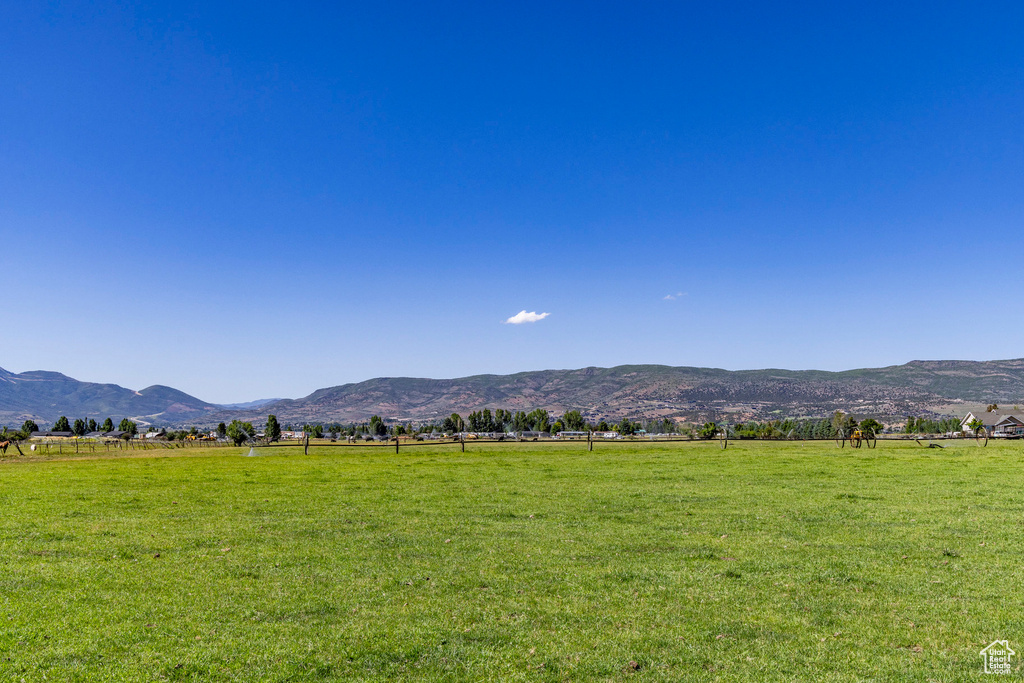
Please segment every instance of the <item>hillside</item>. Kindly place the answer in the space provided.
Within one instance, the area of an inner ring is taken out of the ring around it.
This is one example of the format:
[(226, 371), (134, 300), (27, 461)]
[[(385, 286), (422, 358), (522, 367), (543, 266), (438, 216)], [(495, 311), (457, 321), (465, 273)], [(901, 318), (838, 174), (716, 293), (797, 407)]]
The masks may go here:
[(130, 417), (157, 422), (170, 422), (203, 420), (207, 414), (220, 408), (170, 387), (158, 384), (136, 392), (114, 384), (82, 382), (57, 372), (35, 371), (15, 374), (0, 368), (0, 424), (19, 425), (26, 419), (33, 419), (41, 424), (52, 423), (62, 414), (71, 418), (92, 418), (96, 419)]
[(545, 409), (556, 414), (578, 408), (591, 420), (630, 417), (665, 417), (695, 421), (825, 416), (837, 410), (895, 421), (910, 415), (952, 414), (989, 403), (1024, 405), (1024, 359), (996, 361), (914, 361), (903, 365), (838, 372), (767, 369), (736, 371), (707, 368), (642, 365), (525, 372), (508, 375), (481, 375), (452, 379), (382, 378), (321, 389), (303, 398), (218, 407), (166, 386), (154, 386), (137, 392), (116, 385), (80, 382), (59, 373), (38, 371), (15, 374), (0, 369), (0, 424), (16, 425), (28, 417), (47, 424), (59, 417), (130, 417), (165, 425), (208, 425), (237, 418), (260, 422), (271, 412), (284, 423), (365, 421), (374, 413), (392, 421), (433, 421), (455, 412), (465, 415), (481, 408), (517, 410)]
[(480, 375), (454, 379), (381, 378), (322, 389), (300, 399), (279, 401), (247, 413), (248, 419), (261, 419), (269, 412), (286, 422), (361, 421), (376, 413), (389, 420), (429, 421), (457, 412), (463, 415), (482, 408), (520, 410), (543, 408), (557, 414), (569, 409), (580, 409), (588, 418), (665, 417), (693, 420), (823, 416), (837, 410), (894, 419), (915, 415), (958, 413), (981, 403), (1024, 404), (1024, 359), (1000, 361), (915, 361), (903, 365), (841, 372), (779, 370), (775, 369), (734, 371), (707, 368), (643, 365), (526, 372), (509, 375)]

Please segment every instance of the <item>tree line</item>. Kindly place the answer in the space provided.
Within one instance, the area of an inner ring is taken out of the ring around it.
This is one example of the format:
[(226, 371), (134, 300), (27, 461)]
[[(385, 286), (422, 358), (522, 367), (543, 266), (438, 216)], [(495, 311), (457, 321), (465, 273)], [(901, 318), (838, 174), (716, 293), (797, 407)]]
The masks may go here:
[[(73, 435), (80, 437), (93, 432), (111, 432), (115, 430), (112, 418), (108, 417), (101, 424), (92, 418), (75, 419), (72, 423), (66, 416), (61, 416), (54, 424), (50, 431), (59, 432), (69, 432)], [(20, 440), (28, 439), (35, 432), (43, 431), (34, 420), (29, 419), (24, 422), (19, 429), (12, 430), (4, 426), (0, 432), (1, 440), (15, 439)], [(123, 418), (116, 429), (132, 437), (138, 433), (138, 425), (127, 418)]]
[[(465, 418), (455, 412), (442, 420), (414, 425), (410, 423), (390, 423), (376, 414), (364, 423), (307, 423), (297, 429), (290, 424), (284, 428), (289, 431), (302, 431), (312, 438), (377, 437), (440, 433), (454, 434), (466, 431), (480, 433), (527, 432), (556, 433), (563, 431), (617, 432), (625, 436), (640, 434), (677, 434), (697, 438), (713, 438), (726, 426), (732, 437), (742, 439), (832, 439), (841, 432), (847, 434), (858, 428), (876, 434), (883, 431), (883, 425), (873, 418), (859, 421), (839, 411), (827, 418), (789, 419), (738, 422), (730, 425), (707, 422), (702, 425), (680, 424), (668, 418), (649, 420), (624, 418), (618, 422), (588, 422), (579, 410), (569, 410), (557, 418), (542, 408), (527, 412), (485, 408), (471, 413)], [(908, 434), (947, 433), (960, 430), (960, 421), (957, 417), (931, 418), (911, 416), (901, 431)], [(114, 432), (113, 419), (108, 417), (101, 424), (91, 417), (71, 420), (61, 415), (51, 430), (82, 436), (91, 432)], [(217, 437), (230, 439), (235, 445), (257, 440), (258, 429), (250, 422), (234, 420), (230, 423), (221, 422), (216, 429)], [(25, 439), (41, 428), (32, 420), (26, 420), (18, 431), (2, 427), (0, 440)], [(280, 440), (283, 429), (275, 415), (269, 415), (259, 440), (269, 443)], [(183, 440), (201, 435), (197, 428), (166, 431), (167, 440)], [(138, 424), (125, 417), (116, 427), (126, 439), (138, 434)]]

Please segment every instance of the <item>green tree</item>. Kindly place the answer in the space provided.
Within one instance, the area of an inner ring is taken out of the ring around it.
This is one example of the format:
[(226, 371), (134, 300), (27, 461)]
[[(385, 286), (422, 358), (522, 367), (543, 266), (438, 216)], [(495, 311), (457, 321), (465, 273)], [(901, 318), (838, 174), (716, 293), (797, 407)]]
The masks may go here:
[(24, 422), (22, 426), (21, 431), (25, 438), (27, 438), (34, 432), (40, 431), (38, 425), (34, 421), (29, 419)]
[(254, 436), (255, 430), (251, 423), (234, 420), (226, 427), (226, 435), (237, 447)]
[(584, 431), (586, 428), (586, 423), (580, 411), (578, 410), (569, 410), (562, 417), (562, 421), (568, 431)]
[(217, 432), (219, 437), (223, 437), (227, 436), (227, 430), (225, 422), (220, 422), (217, 427)]
[(279, 440), (281, 436), (281, 428), (275, 415), (269, 414), (267, 418), (265, 433), (266, 438), (268, 442), (275, 442)]
[(862, 421), (859, 426), (862, 431), (873, 435), (881, 433), (885, 427), (876, 420), (872, 418), (869, 418)]
[(597, 425), (597, 431), (605, 432), (610, 430), (609, 424), (605, 420), (601, 420)]
[(462, 417), (456, 413), (452, 413), (450, 416), (445, 418), (442, 425), (442, 431), (446, 433), (452, 434), (465, 431), (465, 424)]
[(969, 430), (970, 428), (975, 435), (979, 434), (984, 428), (984, 424), (979, 418), (975, 418), (968, 424)]
[(136, 435), (138, 431), (137, 424), (127, 418), (123, 418), (119, 424), (118, 429), (132, 436)]
[(698, 432), (698, 436), (702, 439), (714, 439), (718, 432), (718, 425), (714, 422), (705, 422)]
[(87, 423), (82, 419), (76, 419), (74, 423), (71, 431), (77, 436), (81, 437), (86, 433)]
[(87, 424), (87, 428), (88, 432), (93, 432), (97, 431), (97, 424), (95, 419), (90, 418)]
[(374, 415), (370, 418), (369, 425), (370, 433), (375, 436), (382, 436), (387, 435), (388, 429), (383, 419), (376, 415)]
[(539, 408), (527, 414), (527, 422), (534, 431), (543, 432), (548, 432), (550, 429), (550, 417), (547, 411)]
[(831, 423), (834, 433), (840, 433), (843, 431), (846, 421), (846, 416), (841, 410), (836, 410), (833, 414)]
[(113, 420), (109, 417), (104, 420), (101, 427), (101, 431), (105, 432), (109, 432), (114, 430)]
[(551, 432), (557, 434), (557, 433), (565, 430), (563, 423), (559, 420), (554, 423), (551, 427)]
[(57, 421), (53, 427), (53, 431), (70, 432), (71, 428), (67, 416), (61, 416)]
[(627, 418), (623, 418), (618, 426), (618, 430), (620, 434), (624, 436), (629, 436), (635, 433), (635, 427), (634, 423)]

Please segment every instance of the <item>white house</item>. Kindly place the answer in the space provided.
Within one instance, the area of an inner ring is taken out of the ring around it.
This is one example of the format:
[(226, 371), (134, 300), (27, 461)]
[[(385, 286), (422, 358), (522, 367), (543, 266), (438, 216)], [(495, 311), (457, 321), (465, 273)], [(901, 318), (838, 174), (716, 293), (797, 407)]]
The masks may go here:
[(987, 411), (969, 412), (961, 421), (961, 431), (966, 434), (973, 434), (973, 430), (969, 425), (976, 420), (980, 421), (989, 437), (1003, 438), (1024, 436), (1024, 412), (1006, 412), (995, 410), (997, 411)]

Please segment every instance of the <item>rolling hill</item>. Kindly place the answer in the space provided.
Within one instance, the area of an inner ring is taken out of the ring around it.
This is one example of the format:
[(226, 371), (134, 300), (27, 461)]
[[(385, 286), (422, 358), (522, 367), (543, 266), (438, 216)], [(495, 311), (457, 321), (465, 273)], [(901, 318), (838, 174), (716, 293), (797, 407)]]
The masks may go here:
[(94, 418), (98, 420), (111, 417), (118, 421), (123, 417), (141, 418), (145, 421), (165, 423), (202, 420), (208, 414), (221, 408), (167, 386), (155, 385), (135, 392), (115, 384), (104, 384), (79, 381), (57, 372), (35, 371), (15, 374), (0, 368), (0, 424), (19, 426), (26, 419), (34, 419), (41, 424), (54, 422), (61, 414), (73, 418)]
[(770, 369), (735, 371), (708, 368), (643, 365), (524, 372), (508, 375), (481, 375), (452, 379), (380, 378), (321, 389), (305, 397), (225, 406), (210, 404), (167, 386), (154, 386), (136, 392), (116, 385), (80, 382), (59, 373), (38, 371), (15, 374), (0, 369), (0, 424), (16, 425), (27, 418), (50, 423), (58, 417), (130, 417), (162, 425), (209, 425), (238, 418), (257, 422), (273, 412), (282, 423), (361, 422), (376, 414), (390, 421), (432, 422), (456, 411), (462, 415), (484, 408), (528, 411), (540, 407), (556, 414), (578, 408), (591, 420), (664, 417), (693, 421), (825, 416), (836, 410), (893, 421), (911, 416), (959, 414), (984, 404), (1024, 405), (1024, 359), (993, 361), (913, 361), (903, 365), (838, 372)]
[(455, 379), (380, 378), (322, 389), (300, 399), (277, 401), (247, 414), (247, 419), (262, 419), (271, 412), (284, 422), (361, 422), (376, 414), (389, 420), (420, 422), (439, 419), (456, 411), (463, 415), (482, 408), (520, 410), (543, 408), (557, 414), (570, 409), (580, 409), (589, 419), (633, 417), (666, 417), (698, 421), (709, 419), (738, 420), (825, 416), (836, 410), (894, 420), (909, 416), (956, 414), (986, 403), (1024, 404), (1024, 359), (997, 361), (914, 361), (903, 365), (840, 372), (779, 370), (775, 369), (735, 371), (707, 368), (642, 365), (525, 372), (509, 375), (479, 375)]

